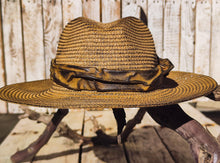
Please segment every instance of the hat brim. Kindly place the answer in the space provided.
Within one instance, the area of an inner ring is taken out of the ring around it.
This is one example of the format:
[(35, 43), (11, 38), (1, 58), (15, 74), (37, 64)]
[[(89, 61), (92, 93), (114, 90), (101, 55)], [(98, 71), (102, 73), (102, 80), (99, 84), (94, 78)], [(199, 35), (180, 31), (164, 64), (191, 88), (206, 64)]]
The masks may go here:
[(185, 101), (205, 95), (207, 95), (213, 91), (217, 86), (216, 81), (210, 77), (202, 75), (192, 73), (173, 71), (167, 77), (167, 79), (163, 85), (154, 90), (147, 92), (107, 92), (85, 91), (76, 91), (68, 89), (56, 84), (51, 79), (29, 82), (21, 83), (5, 86), (0, 89), (0, 99), (10, 102), (35, 106), (46, 107), (51, 107), (63, 109), (92, 108), (119, 108), (142, 107), (151, 107), (169, 105), (174, 104)]

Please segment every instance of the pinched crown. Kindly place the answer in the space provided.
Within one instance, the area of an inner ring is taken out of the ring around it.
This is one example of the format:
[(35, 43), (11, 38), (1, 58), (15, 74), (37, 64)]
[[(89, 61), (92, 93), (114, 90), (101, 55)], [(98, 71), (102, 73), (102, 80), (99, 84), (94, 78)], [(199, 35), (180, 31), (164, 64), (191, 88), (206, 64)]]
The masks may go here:
[(150, 32), (146, 25), (140, 20), (134, 17), (130, 17), (124, 18), (114, 22), (105, 24), (93, 21), (89, 19), (81, 17), (74, 20), (68, 23), (64, 29), (61, 35), (58, 46), (56, 58), (56, 64), (72, 65), (76, 66), (85, 67), (89, 67), (104, 68), (114, 70), (151, 70), (155, 68), (158, 64), (158, 58), (155, 51), (154, 41)]

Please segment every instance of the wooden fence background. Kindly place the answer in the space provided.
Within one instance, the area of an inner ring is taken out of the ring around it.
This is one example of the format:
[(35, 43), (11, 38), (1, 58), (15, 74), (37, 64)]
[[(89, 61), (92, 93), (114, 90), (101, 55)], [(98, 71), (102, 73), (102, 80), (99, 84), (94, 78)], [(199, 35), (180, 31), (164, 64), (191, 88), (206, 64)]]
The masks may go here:
[[(199, 73), (209, 75), (216, 79), (220, 84), (220, 67), (218, 62), (220, 62), (220, 0), (1, 0), (0, 13), (1, 18), (0, 25), (0, 87), (9, 84), (20, 82), (44, 79), (49, 77), (50, 60), (55, 57), (57, 44), (59, 39), (59, 35), (66, 23), (70, 20), (80, 16), (88, 17), (92, 19), (106, 23), (127, 16), (134, 16), (139, 18), (145, 16), (148, 21), (148, 25), (154, 37), (157, 52), (160, 57), (169, 58), (175, 66), (175, 70), (179, 70)], [(21, 111), (22, 105), (7, 103), (0, 101), (0, 113), (16, 113)]]

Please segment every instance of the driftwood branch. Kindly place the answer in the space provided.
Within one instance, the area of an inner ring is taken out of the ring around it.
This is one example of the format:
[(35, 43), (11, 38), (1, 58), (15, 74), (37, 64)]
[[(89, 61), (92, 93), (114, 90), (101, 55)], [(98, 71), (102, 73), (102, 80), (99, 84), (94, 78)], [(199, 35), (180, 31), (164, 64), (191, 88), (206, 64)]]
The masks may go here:
[(220, 101), (220, 85), (218, 85), (217, 89), (212, 92), (211, 94), (207, 95), (207, 97), (215, 101)]

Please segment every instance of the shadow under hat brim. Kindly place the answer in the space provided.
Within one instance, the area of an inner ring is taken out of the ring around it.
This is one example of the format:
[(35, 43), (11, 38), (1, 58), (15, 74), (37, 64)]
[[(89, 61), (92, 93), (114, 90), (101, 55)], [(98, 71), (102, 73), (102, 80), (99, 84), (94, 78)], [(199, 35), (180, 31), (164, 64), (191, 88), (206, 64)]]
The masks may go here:
[(202, 75), (192, 73), (173, 71), (167, 77), (163, 85), (154, 90), (147, 92), (107, 92), (85, 91), (76, 91), (68, 89), (56, 84), (51, 80), (44, 80), (29, 82), (21, 83), (5, 86), (0, 89), (0, 99), (10, 102), (35, 106), (46, 107), (51, 107), (63, 109), (92, 108), (119, 108), (142, 107), (152, 107), (168, 105), (174, 104), (185, 101), (193, 99), (201, 96), (210, 94), (217, 86), (216, 81), (210, 77)]

